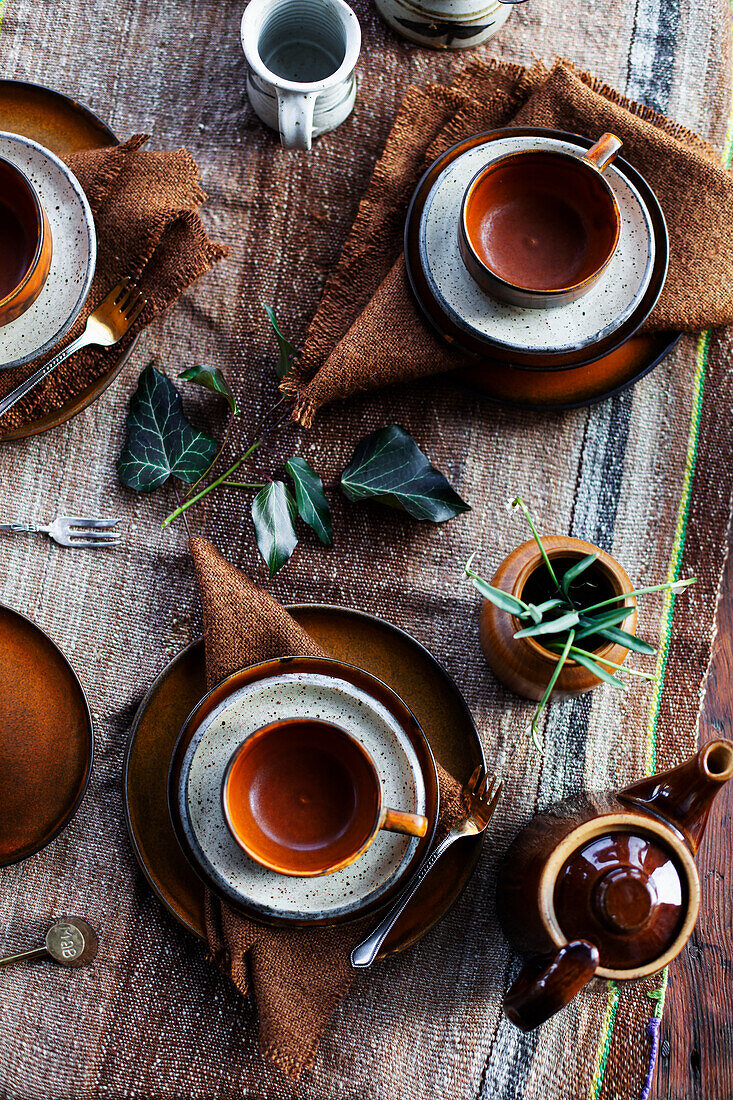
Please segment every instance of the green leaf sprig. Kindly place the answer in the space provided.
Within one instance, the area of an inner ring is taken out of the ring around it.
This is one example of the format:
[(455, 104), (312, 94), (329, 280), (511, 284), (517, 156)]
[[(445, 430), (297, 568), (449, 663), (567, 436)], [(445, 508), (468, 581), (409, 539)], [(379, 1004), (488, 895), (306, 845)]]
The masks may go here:
[[(464, 565), (465, 576), (482, 596), (502, 611), (515, 617), (523, 625), (513, 634), (516, 639), (533, 637), (558, 658), (549, 682), (531, 720), (530, 729), (534, 743), (540, 750), (539, 723), (563, 667), (568, 660), (574, 661), (617, 690), (626, 691), (626, 684), (617, 676), (620, 671), (647, 681), (657, 681), (656, 674), (622, 666), (600, 655), (601, 640), (616, 643), (637, 654), (653, 655), (657, 652), (652, 645), (620, 627), (634, 611), (637, 596), (660, 591), (681, 592), (696, 581), (696, 577), (671, 580), (660, 584), (636, 589), (599, 601), (593, 601), (587, 573), (598, 559), (598, 552), (590, 553), (564, 569), (555, 569), (538, 532), (536, 524), (522, 498), (518, 496), (510, 502), (510, 510), (523, 514), (542, 556), (548, 579), (548, 598), (541, 603), (533, 604), (489, 584), (472, 569), (475, 552)], [(579, 643), (586, 639), (599, 639), (593, 650)]]
[[(240, 414), (237, 400), (221, 369), (197, 365), (180, 372), (179, 378), (225, 399), (229, 413), (225, 433), (219, 448), (213, 439), (194, 428), (184, 416), (181, 395), (173, 382), (151, 364), (142, 374), (130, 407), (127, 438), (117, 466), (121, 482), (134, 490), (148, 492), (165, 483), (172, 474), (188, 486), (184, 496), (163, 522), (164, 529), (181, 517), (213, 491), (231, 489), (255, 490), (251, 511), (257, 546), (273, 577), (290, 558), (298, 543), (297, 519), (309, 526), (323, 545), (331, 548), (334, 540), (331, 510), (321, 477), (301, 455), (294, 455), (285, 462), (285, 476), (291, 480), (292, 488), (284, 480), (253, 473), (248, 480), (240, 480), (241, 471), (271, 433), (287, 421), (289, 413), (269, 423), (267, 416), (255, 439), (222, 474), (214, 474), (229, 440), (234, 418)], [(394, 424), (371, 433), (357, 445), (351, 461), (341, 475), (340, 488), (349, 500), (373, 499), (402, 510), (418, 519), (442, 522), (470, 509), (404, 430)], [(279, 358), (274, 372), (279, 380), (290, 371), (299, 353), (281, 333), (274, 311), (265, 307), (278, 343)], [(279, 400), (268, 417), (282, 404)]]

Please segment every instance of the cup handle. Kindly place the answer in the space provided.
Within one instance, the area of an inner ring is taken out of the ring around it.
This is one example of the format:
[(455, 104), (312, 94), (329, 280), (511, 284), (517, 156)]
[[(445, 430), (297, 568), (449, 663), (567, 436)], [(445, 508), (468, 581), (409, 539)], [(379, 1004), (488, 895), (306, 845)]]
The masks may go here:
[(384, 809), (380, 828), (390, 831), (417, 837), (425, 837), (428, 827), (428, 820), (425, 816), (388, 809)]
[(599, 964), (599, 954), (597, 948), (584, 940), (575, 940), (560, 948), (554, 956), (539, 956), (527, 961), (504, 998), (504, 1011), (509, 1020), (524, 1032), (531, 1031), (545, 1022), (567, 1004), (593, 976)]
[(283, 149), (310, 151), (312, 140), (314, 110), (317, 94), (313, 92), (301, 93), (278, 91), (278, 125)]
[(613, 161), (622, 147), (622, 141), (610, 133), (605, 133), (584, 155), (582, 159), (601, 172)]

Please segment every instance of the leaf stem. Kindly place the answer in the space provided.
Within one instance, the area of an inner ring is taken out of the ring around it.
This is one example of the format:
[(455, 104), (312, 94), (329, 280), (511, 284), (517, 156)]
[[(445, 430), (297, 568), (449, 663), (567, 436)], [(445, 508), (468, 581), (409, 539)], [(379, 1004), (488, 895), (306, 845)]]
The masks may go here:
[(193, 497), (185, 501), (164, 520), (162, 526), (164, 528), (170, 525), (180, 515), (214, 489), (225, 482), (246, 460), (251, 454), (261, 446), (263, 440), (257, 440), (236, 461), (233, 465), (218, 478), (203, 489)]
[(532, 739), (540, 752), (542, 751), (537, 734), (537, 724), (542, 713), (548, 701), (555, 684), (566, 662), (575, 637), (575, 631), (570, 629), (565, 645), (541, 700), (533, 716), (531, 724)]
[(558, 590), (562, 591), (561, 587), (532, 518), (527, 507), (521, 497), (517, 495), (512, 502), (513, 507), (519, 507), (523, 514), (528, 524), (544, 560), (547, 569), (553, 582)]
[(248, 483), (231, 481), (227, 480), (222, 483), (225, 487), (233, 487), (247, 489), (261, 489), (265, 488), (267, 483)]
[[(659, 678), (654, 673), (650, 673), (613, 662), (595, 652), (587, 650), (581, 647), (571, 646), (569, 651), (570, 655), (577, 653), (587, 657), (595, 661), (624, 672), (629, 675), (636, 676), (643, 679), (651, 681), (655, 681)], [(557, 647), (559, 650), (559, 643)]]

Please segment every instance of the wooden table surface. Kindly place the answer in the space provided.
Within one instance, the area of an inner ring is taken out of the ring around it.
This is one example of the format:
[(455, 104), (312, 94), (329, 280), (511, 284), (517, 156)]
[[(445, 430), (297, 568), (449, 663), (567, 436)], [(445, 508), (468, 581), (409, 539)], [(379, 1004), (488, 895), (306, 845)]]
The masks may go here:
[[(733, 819), (733, 783), (729, 783), (718, 797), (697, 857), (702, 887), (702, 908), (697, 927), (679, 960), (672, 965), (661, 1033), (661, 1046), (654, 1094), (655, 1100), (731, 1100), (733, 1096), (733, 849), (731, 842)], [(730, 552), (718, 610), (718, 630), (700, 727), (701, 744), (717, 736), (732, 737), (731, 702), (733, 691), (733, 553)], [(733, 536), (728, 546), (733, 548)]]

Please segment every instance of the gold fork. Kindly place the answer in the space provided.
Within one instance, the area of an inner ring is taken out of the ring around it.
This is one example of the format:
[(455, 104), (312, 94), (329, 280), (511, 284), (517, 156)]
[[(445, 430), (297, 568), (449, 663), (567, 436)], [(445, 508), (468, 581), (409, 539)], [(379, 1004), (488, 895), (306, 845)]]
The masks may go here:
[(129, 330), (146, 303), (139, 291), (128, 278), (123, 278), (110, 292), (90, 316), (82, 333), (66, 347), (49, 361), (35, 371), (14, 390), (0, 401), (0, 417), (48, 376), (61, 363), (81, 348), (92, 345), (108, 347), (117, 343)]
[(392, 907), (370, 935), (351, 951), (351, 965), (355, 968), (367, 968), (373, 963), (383, 942), (425, 878), (446, 850), (460, 838), (477, 835), (483, 832), (494, 814), (502, 789), (502, 782), (486, 775), (483, 768), (479, 764), (468, 781), (463, 792), (467, 807), (466, 815), (454, 825), (428, 858)]

